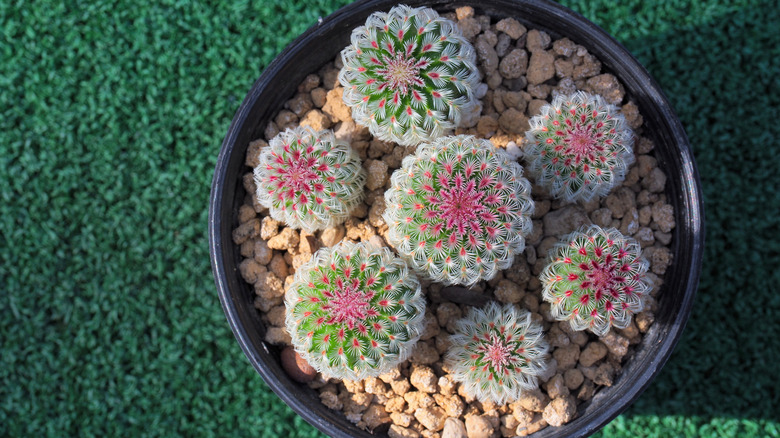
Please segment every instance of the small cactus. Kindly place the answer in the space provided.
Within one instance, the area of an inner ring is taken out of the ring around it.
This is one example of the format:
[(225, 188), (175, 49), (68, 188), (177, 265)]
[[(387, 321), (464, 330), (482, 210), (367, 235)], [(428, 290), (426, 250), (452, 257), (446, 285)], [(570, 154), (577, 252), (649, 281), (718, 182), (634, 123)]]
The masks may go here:
[(451, 348), (447, 353), (445, 359), (455, 380), (462, 383), (467, 394), (473, 396), (482, 402), (491, 401), (497, 404), (511, 403), (519, 399), (523, 390), (530, 390), (538, 387), (537, 377), (547, 369), (547, 357), (548, 345), (544, 339), (541, 324), (532, 321), (531, 313), (525, 310), (519, 310), (511, 304), (501, 305), (491, 301), (484, 309), (472, 308), (467, 315), (456, 323), (456, 333), (450, 337)]
[(526, 155), (530, 172), (536, 179), (538, 184), (547, 188), (554, 197), (570, 201), (590, 201), (594, 196), (603, 197), (615, 186), (624, 180), (628, 167), (635, 160), (632, 151), (633, 135), (624, 118), (615, 107), (605, 102), (601, 96), (578, 92), (570, 96), (557, 95), (550, 104), (542, 106), (541, 113), (530, 119), (530, 130), (525, 133), (530, 145)]
[(358, 123), (367, 127), (376, 138), (408, 146), (435, 139), (459, 124), (462, 114), (469, 114), (480, 104), (473, 94), (479, 81), (474, 49), (463, 36), (455, 23), (440, 16), (431, 8), (415, 8), (402, 5), (392, 8), (388, 13), (378, 12), (371, 15), (364, 25), (352, 31), (351, 44), (342, 51), (343, 67), (339, 74), (339, 81), (344, 87), (343, 99), (346, 105), (352, 108), (352, 117)]
[(362, 201), (366, 176), (358, 156), (347, 143), (337, 140), (331, 130), (316, 131), (308, 126), (285, 130), (270, 141), (269, 146), (261, 151), (258, 165), (254, 170), (254, 178), (257, 189), (256, 195), (260, 203), (269, 209), (271, 217), (293, 228), (301, 228), (309, 232), (334, 226), (344, 221), (354, 207)]
[(291, 336), (293, 345), (302, 358), (318, 371), (340, 379), (356, 380), (385, 373), (409, 356), (422, 331), (425, 302), (418, 280), (401, 259), (393, 256), (389, 249), (377, 247), (369, 243), (355, 244), (345, 241), (332, 248), (322, 248), (298, 270), (286, 294), (286, 327)]
[(632, 315), (641, 311), (643, 307), (643, 299), (652, 289), (652, 281), (646, 274), (649, 262), (641, 256), (641, 246), (633, 239), (624, 236), (614, 228), (602, 229), (594, 224), (584, 230), (571, 233), (551, 249), (548, 264), (540, 275), (543, 288), (543, 298), (551, 304), (551, 312), (554, 318), (561, 321), (568, 320), (574, 330), (589, 329), (598, 336), (604, 336), (611, 327), (625, 328), (629, 325)]
[(525, 236), (530, 233), (532, 225), (530, 217), (534, 204), (530, 197), (531, 185), (522, 175), (522, 167), (511, 159), (503, 150), (493, 147), (489, 141), (469, 136), (442, 137), (430, 144), (421, 145), (414, 154), (405, 158), (400, 168), (391, 177), (391, 188), (385, 193), (386, 209), (383, 218), (389, 227), (387, 240), (399, 253), (408, 258), (414, 269), (436, 281), (446, 284), (457, 283), (471, 285), (482, 279), (489, 280), (500, 270), (510, 266), (516, 253), (522, 252), (525, 246)]

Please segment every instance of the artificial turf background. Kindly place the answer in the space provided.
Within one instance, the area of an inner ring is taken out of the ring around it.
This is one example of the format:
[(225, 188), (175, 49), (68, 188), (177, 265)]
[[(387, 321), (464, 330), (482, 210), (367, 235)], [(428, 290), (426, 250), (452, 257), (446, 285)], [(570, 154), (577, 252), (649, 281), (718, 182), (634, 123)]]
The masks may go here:
[[(219, 436), (310, 437), (321, 435), (283, 404), (252, 369), (231, 334), (220, 307), (210, 271), (206, 233), (209, 186), (220, 143), (243, 96), (268, 63), (294, 37), (348, 0), (302, 0), (214, 2), (159, 1), (73, 2), (0, 0), (0, 355), (0, 436)], [(701, 173), (707, 218), (707, 246), (697, 303), (680, 344), (659, 377), (630, 409), (604, 429), (601, 436), (779, 436), (780, 306), (779, 184), (780, 130), (780, 12), (772, 0), (711, 2), (703, 0), (567, 0), (562, 2), (597, 23), (628, 47), (660, 83), (687, 129)]]

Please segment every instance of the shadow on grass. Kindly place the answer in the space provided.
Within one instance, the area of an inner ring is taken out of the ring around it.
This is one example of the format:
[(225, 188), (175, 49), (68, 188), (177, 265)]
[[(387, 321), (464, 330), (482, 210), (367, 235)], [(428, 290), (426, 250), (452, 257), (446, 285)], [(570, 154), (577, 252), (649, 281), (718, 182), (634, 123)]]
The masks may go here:
[[(712, 17), (700, 17), (702, 23), (675, 26), (660, 34), (622, 41), (660, 84), (685, 127), (696, 158), (704, 193), (707, 235), (701, 282), (694, 309), (684, 334), (664, 370), (634, 405), (604, 431), (620, 433), (628, 423), (679, 423), (674, 429), (691, 435), (710, 434), (731, 436), (776, 435), (780, 389), (776, 376), (780, 359), (780, 295), (776, 289), (780, 281), (780, 246), (777, 214), (780, 210), (778, 166), (780, 129), (776, 112), (780, 107), (780, 14), (774, 4), (756, 1)], [(712, 425), (730, 421), (733, 427), (721, 429)]]

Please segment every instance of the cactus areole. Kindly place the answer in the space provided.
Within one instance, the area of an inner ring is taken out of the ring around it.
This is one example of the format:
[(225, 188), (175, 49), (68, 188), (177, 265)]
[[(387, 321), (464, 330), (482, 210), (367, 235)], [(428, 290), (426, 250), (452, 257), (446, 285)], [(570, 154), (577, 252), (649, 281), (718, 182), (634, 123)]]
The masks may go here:
[(473, 48), (463, 36), (455, 23), (440, 16), (431, 8), (412, 8), (401, 5), (393, 8), (387, 13), (378, 12), (371, 15), (366, 23), (353, 31), (350, 45), (342, 51), (343, 67), (339, 75), (339, 81), (344, 87), (343, 100), (352, 110), (352, 117), (358, 123), (367, 127), (376, 138), (409, 146), (436, 139), (458, 125), (462, 114), (472, 112), (479, 104), (473, 93), (479, 81)]
[(380, 248), (368, 243), (355, 244), (343, 242), (335, 247), (321, 249), (296, 272), (295, 278), (286, 295), (286, 326), (296, 350), (308, 363), (318, 371), (337, 378), (355, 380), (382, 374), (408, 357), (421, 332), (425, 307), (425, 301), (415, 274), (410, 272), (405, 262), (393, 256), (387, 248)]
[(505, 269), (511, 265), (514, 255), (525, 248), (525, 236), (529, 234), (532, 226), (530, 218), (534, 204), (530, 197), (530, 184), (522, 175), (522, 167), (501, 150), (494, 148), (490, 142), (470, 136), (451, 136), (420, 146), (416, 153), (404, 159), (401, 168), (394, 173), (391, 179), (391, 188), (385, 193), (386, 207), (384, 218), (389, 227), (388, 240), (401, 254), (409, 258), (415, 269), (434, 280), (447, 284), (462, 284), (471, 285), (482, 279), (490, 279), (501, 269)]

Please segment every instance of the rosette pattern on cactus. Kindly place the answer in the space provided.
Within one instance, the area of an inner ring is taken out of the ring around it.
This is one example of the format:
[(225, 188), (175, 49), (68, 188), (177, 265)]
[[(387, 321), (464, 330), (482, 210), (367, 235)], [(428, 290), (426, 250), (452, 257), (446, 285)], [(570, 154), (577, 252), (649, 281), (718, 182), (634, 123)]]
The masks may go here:
[(541, 325), (532, 321), (531, 314), (525, 310), (519, 310), (511, 304), (500, 305), (492, 302), (483, 308), (472, 308), (467, 315), (456, 323), (456, 333), (449, 338), (452, 346), (445, 356), (445, 361), (451, 369), (454, 379), (462, 383), (467, 394), (473, 396), (482, 402), (489, 401), (499, 404), (510, 403), (519, 399), (523, 390), (530, 390), (538, 387), (537, 377), (544, 372), (548, 364), (547, 352), (549, 347), (543, 337), (543, 330)]
[(526, 135), (529, 142), (529, 148), (526, 155), (530, 173), (536, 178), (538, 184), (546, 187), (554, 197), (570, 201), (582, 200), (587, 201), (596, 196), (603, 197), (615, 186), (624, 180), (628, 168), (634, 160), (632, 149), (633, 135), (624, 118), (615, 107), (605, 102), (601, 96), (578, 92), (570, 96), (557, 95), (550, 104), (542, 106), (541, 113), (530, 119), (530, 128)]
[(363, 200), (366, 175), (358, 156), (347, 143), (336, 139), (331, 130), (317, 131), (309, 127), (299, 127), (281, 132), (269, 142), (269, 146), (261, 151), (258, 164), (254, 171), (257, 198), (261, 204), (269, 209), (270, 214), (275, 220), (282, 221), (292, 228), (301, 228), (309, 232), (334, 226), (344, 221), (354, 207)]
[(425, 302), (418, 280), (403, 260), (393, 256), (389, 249), (366, 243), (355, 244), (345, 241), (332, 248), (322, 248), (298, 270), (286, 294), (286, 328), (291, 336), (294, 349), (317, 371), (342, 379), (357, 380), (385, 373), (409, 356), (422, 331)]
[(534, 205), (530, 197), (531, 185), (522, 175), (522, 167), (501, 150), (496, 148), (488, 141), (469, 136), (450, 136), (419, 146), (416, 153), (403, 159), (402, 167), (393, 173), (390, 187), (385, 194), (386, 208), (383, 218), (389, 227), (387, 238), (400, 254), (406, 257), (417, 271), (443, 284), (459, 284), (472, 285), (482, 279), (490, 279), (500, 270), (510, 266), (516, 253), (522, 252), (525, 246), (525, 236), (530, 233), (532, 225), (530, 218)]
[(554, 318), (561, 321), (568, 320), (574, 330), (588, 329), (599, 336), (605, 335), (611, 327), (625, 328), (629, 325), (632, 315), (643, 310), (643, 299), (652, 289), (652, 281), (646, 274), (649, 264), (641, 255), (640, 245), (633, 239), (624, 236), (614, 228), (604, 229), (594, 225), (583, 230), (571, 233), (551, 249), (548, 264), (539, 276), (543, 286), (543, 298), (551, 304), (551, 312)]
[(376, 138), (405, 145), (414, 145), (440, 137), (460, 123), (462, 114), (468, 114), (480, 105), (474, 94), (479, 78), (475, 62), (476, 56), (473, 47), (463, 36), (455, 23), (440, 16), (431, 8), (414, 8), (401, 5), (392, 8), (388, 13), (378, 12), (371, 15), (364, 24), (352, 32), (351, 43), (341, 54), (344, 65), (339, 74), (339, 81), (344, 87), (343, 100), (352, 110), (352, 117), (358, 123), (367, 127)]

